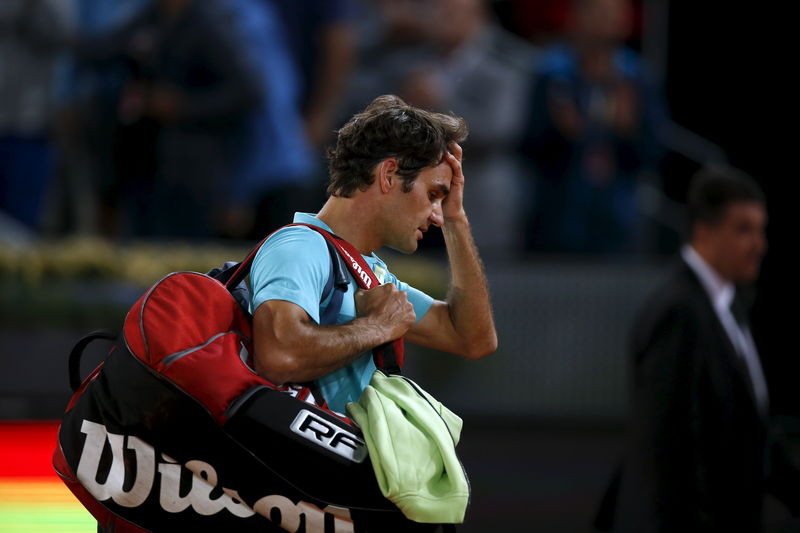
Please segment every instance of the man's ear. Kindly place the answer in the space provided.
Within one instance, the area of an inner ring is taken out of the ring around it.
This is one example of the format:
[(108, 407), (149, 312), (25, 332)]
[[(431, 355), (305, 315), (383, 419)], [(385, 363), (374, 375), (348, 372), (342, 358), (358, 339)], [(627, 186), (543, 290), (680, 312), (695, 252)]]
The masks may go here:
[(377, 174), (376, 178), (379, 183), (380, 189), (382, 193), (387, 193), (397, 184), (400, 179), (396, 172), (399, 167), (395, 158), (387, 158), (380, 162), (376, 168)]

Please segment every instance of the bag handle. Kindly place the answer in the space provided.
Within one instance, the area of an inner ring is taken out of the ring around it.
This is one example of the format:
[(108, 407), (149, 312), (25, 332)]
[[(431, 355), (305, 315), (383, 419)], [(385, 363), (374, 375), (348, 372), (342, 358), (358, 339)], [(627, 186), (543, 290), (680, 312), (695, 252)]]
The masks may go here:
[(239, 263), (237, 267), (232, 267), (229, 269), (232, 273), (226, 282), (220, 279), (229, 291), (238, 286), (250, 272), (250, 268), (257, 253), (266, 240), (276, 232), (273, 232), (258, 243), (249, 253), (244, 260)]
[(80, 360), (85, 349), (91, 342), (97, 339), (104, 339), (112, 341), (116, 341), (118, 337), (118, 332), (113, 330), (96, 330), (82, 337), (73, 347), (69, 355), (68, 364), (69, 380), (72, 391), (75, 392), (79, 389), (82, 382), (80, 375)]

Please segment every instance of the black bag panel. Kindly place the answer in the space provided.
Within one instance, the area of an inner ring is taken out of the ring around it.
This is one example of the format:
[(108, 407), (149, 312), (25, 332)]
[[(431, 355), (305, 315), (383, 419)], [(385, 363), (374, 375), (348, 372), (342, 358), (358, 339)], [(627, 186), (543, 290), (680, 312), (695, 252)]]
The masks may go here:
[[(83, 486), (111, 512), (149, 531), (284, 531), (267, 519), (240, 506), (222, 491), (222, 487), (236, 487), (237, 480), (223, 473), (231, 471), (230, 465), (238, 462), (234, 447), (204, 408), (178, 391), (167, 382), (154, 376), (125, 350), (118, 349), (106, 360), (103, 370), (86, 388), (62, 422), (59, 439), (66, 461)], [(192, 444), (191, 457), (184, 453), (187, 431), (202, 430), (206, 438)], [(203, 475), (211, 481), (216, 477), (216, 484), (204, 484)], [(187, 468), (187, 462), (194, 467), (199, 476)], [(135, 413), (148, 413), (143, 419)], [(246, 470), (253, 473), (252, 464)]]
[[(368, 458), (358, 464), (314, 444), (291, 430), (291, 425), (304, 410), (313, 416), (304, 431), (340, 444), (360, 435), (351, 425), (320, 409), (268, 388), (258, 391), (242, 403), (223, 430), (201, 404), (139, 361), (119, 344), (105, 362), (102, 371), (92, 380), (64, 418), (59, 437), (66, 461), (85, 487), (112, 512), (148, 530), (245, 531), (286, 531), (333, 533), (351, 531), (359, 533), (435, 531), (437, 526), (411, 522), (380, 493)], [(257, 514), (249, 514), (221, 488), (231, 489), (249, 506), (267, 507), (274, 523)], [(327, 505), (345, 508), (354, 524), (339, 522)], [(203, 435), (187, 444), (187, 436)], [(202, 482), (204, 478), (213, 483), (206, 487)], [(94, 474), (93, 480), (87, 480), (86, 473)]]
[(377, 483), (361, 432), (356, 427), (341, 420), (327, 411), (298, 401), (285, 393), (263, 387), (254, 394), (233, 414), (224, 427), (229, 434), (261, 460), (269, 463), (274, 471), (284, 478), (296, 480), (314, 480), (313, 495), (318, 499), (334, 505), (352, 508), (356, 507), (399, 512), (393, 504), (383, 496)]

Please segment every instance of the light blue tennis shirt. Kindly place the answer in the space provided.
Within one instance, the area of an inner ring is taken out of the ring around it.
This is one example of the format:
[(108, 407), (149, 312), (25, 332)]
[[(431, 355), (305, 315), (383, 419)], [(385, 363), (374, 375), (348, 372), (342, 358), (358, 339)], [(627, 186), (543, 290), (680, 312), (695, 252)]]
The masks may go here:
[[(330, 294), (320, 303), (325, 286), (331, 274), (331, 264), (330, 255), (324, 237), (315, 231), (300, 225), (282, 229), (270, 236), (257, 253), (251, 268), (250, 278), (252, 299), (251, 306), (253, 313), (264, 301), (281, 300), (293, 303), (303, 308), (317, 324), (330, 301)], [(361, 355), (350, 364), (315, 381), (330, 409), (343, 414), (347, 403), (358, 401), (364, 388), (368, 385), (375, 368), (371, 351)], [(407, 293), (408, 299), (413, 306), (418, 322), (427, 312), (434, 301), (430, 296), (397, 279), (388, 269), (385, 263), (375, 255), (361, 255), (376, 275), (380, 283), (393, 283), (401, 290)], [(359, 286), (348, 270), (349, 282), (336, 323), (340, 325), (356, 318), (354, 295)], [(313, 214), (295, 213), (294, 222), (315, 225), (333, 233), (331, 229)]]

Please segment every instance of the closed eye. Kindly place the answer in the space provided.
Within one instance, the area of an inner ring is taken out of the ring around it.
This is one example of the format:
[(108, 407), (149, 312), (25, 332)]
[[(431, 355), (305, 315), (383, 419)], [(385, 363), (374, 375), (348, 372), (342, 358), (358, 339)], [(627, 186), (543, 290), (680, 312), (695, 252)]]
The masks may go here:
[(436, 199), (445, 198), (449, 193), (449, 188), (444, 185), (439, 185), (437, 188), (433, 189), (429, 192), (429, 198), (432, 202), (438, 200)]

